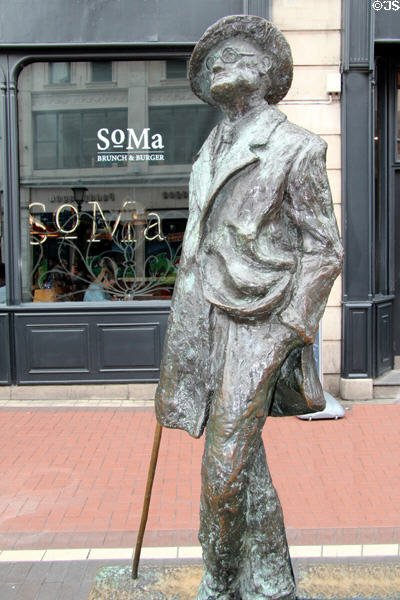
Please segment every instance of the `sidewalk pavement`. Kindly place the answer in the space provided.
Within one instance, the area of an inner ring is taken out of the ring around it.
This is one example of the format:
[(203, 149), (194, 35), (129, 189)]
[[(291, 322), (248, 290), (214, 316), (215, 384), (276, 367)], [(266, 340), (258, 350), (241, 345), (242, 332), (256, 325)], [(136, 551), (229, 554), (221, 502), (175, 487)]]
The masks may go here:
[[(52, 565), (54, 561), (80, 560), (88, 564), (100, 559), (106, 564), (113, 559), (130, 559), (136, 541), (153, 438), (155, 422), (151, 403), (117, 407), (103, 406), (41, 406), (39, 400), (18, 406), (5, 404), (0, 409), (0, 463), (1, 475), (0, 518), (0, 563), (25, 561), (25, 569), (37, 563)], [(357, 404), (349, 408), (344, 419), (336, 421), (304, 421), (294, 418), (268, 418), (263, 435), (272, 477), (281, 499), (292, 556), (398, 556), (400, 540), (400, 455), (399, 450), (400, 404)], [(200, 485), (200, 469), (203, 440), (193, 440), (184, 432), (164, 429), (144, 544), (144, 558), (200, 558), (197, 539)]]
[[(139, 523), (155, 425), (152, 406), (123, 408), (41, 407), (32, 403), (21, 408), (0, 407), (0, 458), (1, 480), (0, 513), (0, 546), (2, 550), (21, 549), (130, 547), (134, 545)], [(400, 455), (399, 451), (400, 405), (354, 405), (340, 421), (303, 421), (293, 417), (268, 419), (264, 429), (264, 439), (270, 470), (282, 504), (290, 543), (298, 545), (400, 543)], [(200, 471), (203, 440), (195, 440), (182, 431), (163, 429), (163, 433), (145, 541), (145, 546), (196, 546), (199, 517)]]

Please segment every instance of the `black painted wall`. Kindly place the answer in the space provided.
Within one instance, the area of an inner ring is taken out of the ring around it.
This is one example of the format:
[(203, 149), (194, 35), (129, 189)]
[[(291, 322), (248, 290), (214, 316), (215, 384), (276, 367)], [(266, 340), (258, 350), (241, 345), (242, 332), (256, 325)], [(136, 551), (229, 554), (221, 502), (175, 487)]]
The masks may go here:
[(142, 42), (153, 43), (195, 42), (208, 26), (224, 15), (243, 13), (256, 14), (267, 17), (268, 0), (110, 0), (1, 0), (0, 5), (0, 39), (2, 44), (20, 44), (31, 45), (55, 43), (62, 44), (113, 43), (126, 44)]
[[(371, 3), (364, 0), (343, 0), (344, 24), (343, 53), (342, 141), (343, 221), (343, 235), (345, 250), (343, 281), (343, 317), (342, 376), (350, 378), (374, 378), (393, 366), (394, 352), (393, 335), (394, 325), (392, 266), (387, 266), (388, 280), (377, 287), (376, 266), (377, 252), (386, 251), (387, 263), (395, 260), (389, 249), (394, 248), (395, 235), (393, 202), (389, 190), (385, 205), (377, 209), (375, 192), (374, 131), (374, 88), (376, 84), (375, 57), (375, 41), (400, 43), (400, 12), (384, 10), (374, 11)], [(380, 234), (378, 242), (375, 234), (377, 226)], [(383, 183), (390, 191), (390, 181)], [(388, 160), (383, 152), (382, 161)], [(385, 223), (381, 222), (384, 213)]]
[(57, 314), (43, 311), (33, 315), (29, 311), (15, 315), (16, 344), (19, 349), (17, 365), (17, 381), (22, 384), (33, 383), (103, 382), (158, 381), (162, 346), (168, 315), (168, 308), (158, 310), (102, 311), (95, 312), (67, 311)]
[[(385, 2), (383, 7), (378, 11), (374, 11), (375, 31), (374, 35), (375, 41), (399, 41), (400, 35), (400, 11), (395, 7), (393, 8), (389, 3)], [(391, 10), (387, 9), (391, 8)]]

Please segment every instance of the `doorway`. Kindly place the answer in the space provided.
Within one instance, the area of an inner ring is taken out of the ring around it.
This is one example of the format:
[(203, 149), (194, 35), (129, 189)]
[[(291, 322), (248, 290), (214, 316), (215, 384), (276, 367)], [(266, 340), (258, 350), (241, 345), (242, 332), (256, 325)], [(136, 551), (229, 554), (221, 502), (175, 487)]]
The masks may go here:
[(374, 286), (375, 324), (374, 333), (376, 342), (375, 363), (375, 377), (393, 368), (395, 363), (400, 365), (400, 121), (400, 55), (398, 47), (391, 46), (378, 49), (375, 66), (375, 91), (374, 106), (375, 110), (374, 153), (375, 177), (374, 212), (374, 235), (375, 259), (373, 267)]

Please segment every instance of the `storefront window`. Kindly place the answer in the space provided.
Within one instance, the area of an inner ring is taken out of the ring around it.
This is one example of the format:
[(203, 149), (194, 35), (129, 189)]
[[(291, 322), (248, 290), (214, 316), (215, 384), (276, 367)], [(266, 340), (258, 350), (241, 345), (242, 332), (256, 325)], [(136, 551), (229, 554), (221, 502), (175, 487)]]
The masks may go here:
[[(193, 157), (220, 116), (217, 111), (203, 104), (194, 96), (176, 64), (174, 81), (166, 80), (166, 72), (171, 74), (174, 61), (116, 61), (60, 63), (33, 63), (24, 68), (19, 79), (20, 191), (22, 246), (22, 284), (24, 301), (45, 302), (81, 301), (98, 302), (171, 298), (179, 262), (188, 204), (188, 180)], [(56, 64), (69, 65), (64, 72), (73, 75), (74, 84), (68, 89), (48, 86), (48, 74)], [(93, 86), (93, 81), (108, 81), (112, 79), (114, 85), (101, 92)]]

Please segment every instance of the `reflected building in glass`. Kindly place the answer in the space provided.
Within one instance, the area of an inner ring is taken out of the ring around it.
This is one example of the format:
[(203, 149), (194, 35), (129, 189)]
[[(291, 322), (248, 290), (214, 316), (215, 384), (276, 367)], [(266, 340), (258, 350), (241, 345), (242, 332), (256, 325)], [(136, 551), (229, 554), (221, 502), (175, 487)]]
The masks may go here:
[(191, 92), (186, 75), (186, 59), (148, 60), (78, 62), (34, 62), (23, 68), (18, 81), (22, 278), (23, 302), (85, 302), (171, 299), (187, 217), (188, 199), (188, 181), (193, 158), (219, 117), (218, 111), (201, 103)]

